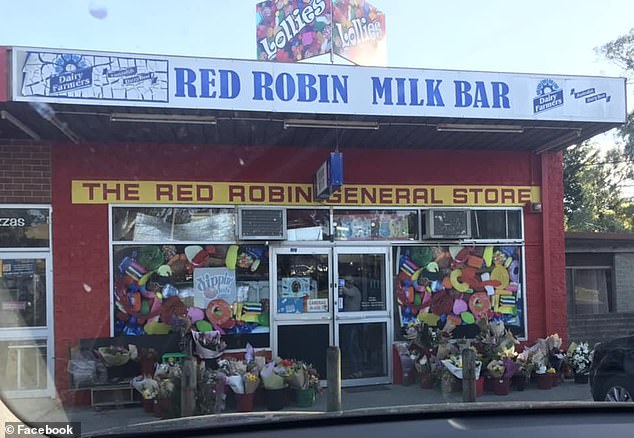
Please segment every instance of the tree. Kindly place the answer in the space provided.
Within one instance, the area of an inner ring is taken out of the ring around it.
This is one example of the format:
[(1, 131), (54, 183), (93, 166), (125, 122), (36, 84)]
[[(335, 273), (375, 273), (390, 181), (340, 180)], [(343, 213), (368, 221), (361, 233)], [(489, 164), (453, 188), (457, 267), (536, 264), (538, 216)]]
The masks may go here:
[(629, 176), (630, 166), (624, 158), (621, 150), (617, 147), (610, 148), (603, 158), (599, 149), (588, 141), (574, 147), (567, 149), (564, 154), (564, 204), (565, 224), (567, 231), (586, 231), (621, 232), (633, 230), (633, 220), (634, 206), (623, 199), (621, 192), (622, 185)]
[[(634, 27), (629, 33), (609, 42), (602, 46), (596, 49), (597, 52), (623, 69), (624, 73), (629, 76), (634, 76)], [(628, 160), (634, 163), (634, 112), (628, 115), (625, 125), (619, 128), (619, 133), (623, 138), (625, 142), (624, 153)]]

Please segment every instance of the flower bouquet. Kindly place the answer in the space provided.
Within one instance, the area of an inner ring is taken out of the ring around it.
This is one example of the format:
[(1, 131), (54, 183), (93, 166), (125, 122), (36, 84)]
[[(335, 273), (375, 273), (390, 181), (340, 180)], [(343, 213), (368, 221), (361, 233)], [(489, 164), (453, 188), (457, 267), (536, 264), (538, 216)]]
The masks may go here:
[(270, 362), (263, 368), (260, 374), (265, 391), (265, 395), (266, 405), (269, 410), (279, 410), (283, 408), (285, 404), (285, 393), (286, 383), (285, 378), (288, 374), (288, 363), (282, 364), (282, 361), (278, 359), (278, 361)]
[(203, 359), (214, 359), (221, 356), (226, 348), (226, 344), (222, 339), (219, 331), (201, 332), (192, 330), (191, 332), (196, 348), (196, 354)]
[(151, 378), (143, 376), (138, 376), (133, 378), (131, 382), (132, 387), (138, 391), (142, 395), (143, 399), (147, 400), (156, 398), (159, 393), (159, 385), (157, 381)]
[(590, 370), (592, 353), (587, 343), (584, 342), (579, 344), (573, 343), (569, 346), (566, 358), (567, 362), (574, 372), (575, 379), (575, 383), (587, 383), (588, 375)]

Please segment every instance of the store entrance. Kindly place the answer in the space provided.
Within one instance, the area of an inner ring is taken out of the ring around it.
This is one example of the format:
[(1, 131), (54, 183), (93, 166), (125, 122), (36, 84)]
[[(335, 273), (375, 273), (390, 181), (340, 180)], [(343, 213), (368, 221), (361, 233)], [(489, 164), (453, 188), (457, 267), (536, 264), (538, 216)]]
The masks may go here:
[(326, 352), (329, 345), (338, 345), (341, 349), (341, 362), (343, 386), (356, 386), (390, 382), (391, 369), (389, 346), (392, 335), (391, 313), (392, 291), (389, 279), (390, 252), (388, 247), (337, 247), (333, 248), (276, 248), (271, 250), (271, 276), (274, 287), (272, 304), (273, 318), (272, 324), (274, 354), (283, 357), (304, 360), (313, 364), (324, 380), (326, 376)]

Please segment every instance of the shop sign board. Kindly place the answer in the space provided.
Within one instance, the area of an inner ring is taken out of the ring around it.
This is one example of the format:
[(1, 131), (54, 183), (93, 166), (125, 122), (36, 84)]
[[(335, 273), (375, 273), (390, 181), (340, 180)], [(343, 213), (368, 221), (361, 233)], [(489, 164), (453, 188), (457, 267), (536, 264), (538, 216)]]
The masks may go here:
[(359, 65), (365, 65), (382, 66), (387, 64), (387, 35), (385, 14), (365, 0), (333, 0), (333, 47), (334, 53)]
[(269, 61), (294, 62), (331, 52), (331, 2), (327, 0), (313, 0), (309, 1), (295, 0), (288, 0), (284, 2), (279, 2), (275, 0), (267, 0), (256, 4), (256, 27), (257, 59)]
[(314, 189), (315, 199), (320, 200), (329, 199), (331, 195), (340, 190), (343, 183), (343, 158), (342, 153), (336, 152), (332, 152), (326, 161), (324, 161), (317, 171), (314, 178)]
[(448, 118), (623, 123), (626, 117), (625, 78), (616, 78), (439, 70), (350, 66), (324, 64), (282, 63), (240, 60), (139, 55), (81, 51), (15, 48), (12, 52), (13, 78), (12, 98), (16, 101), (169, 108), (316, 114), (425, 117), (439, 117)]
[(342, 186), (341, 190), (322, 202), (315, 201), (313, 184), (273, 183), (214, 182), (138, 181), (87, 180), (73, 180), (72, 185), (72, 203), (77, 204), (107, 204), (111, 203), (132, 204), (186, 204), (225, 205), (278, 205), (307, 206), (318, 205), (380, 207), (465, 206), (523, 206), (529, 203), (541, 202), (540, 187), (534, 186), (424, 185), (364, 185), (346, 184)]
[(0, 208), (0, 248), (49, 248), (49, 208)]

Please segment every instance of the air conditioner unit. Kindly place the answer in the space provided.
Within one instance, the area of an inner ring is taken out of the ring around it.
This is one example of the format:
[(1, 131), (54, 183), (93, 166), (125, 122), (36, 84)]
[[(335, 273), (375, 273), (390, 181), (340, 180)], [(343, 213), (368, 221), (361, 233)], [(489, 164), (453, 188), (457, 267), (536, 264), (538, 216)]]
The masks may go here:
[(245, 208), (238, 208), (238, 232), (240, 240), (285, 240), (287, 224), (286, 209), (282, 208)]
[(462, 239), (471, 237), (471, 228), (470, 211), (465, 209), (431, 209), (425, 211), (426, 237), (434, 239)]

